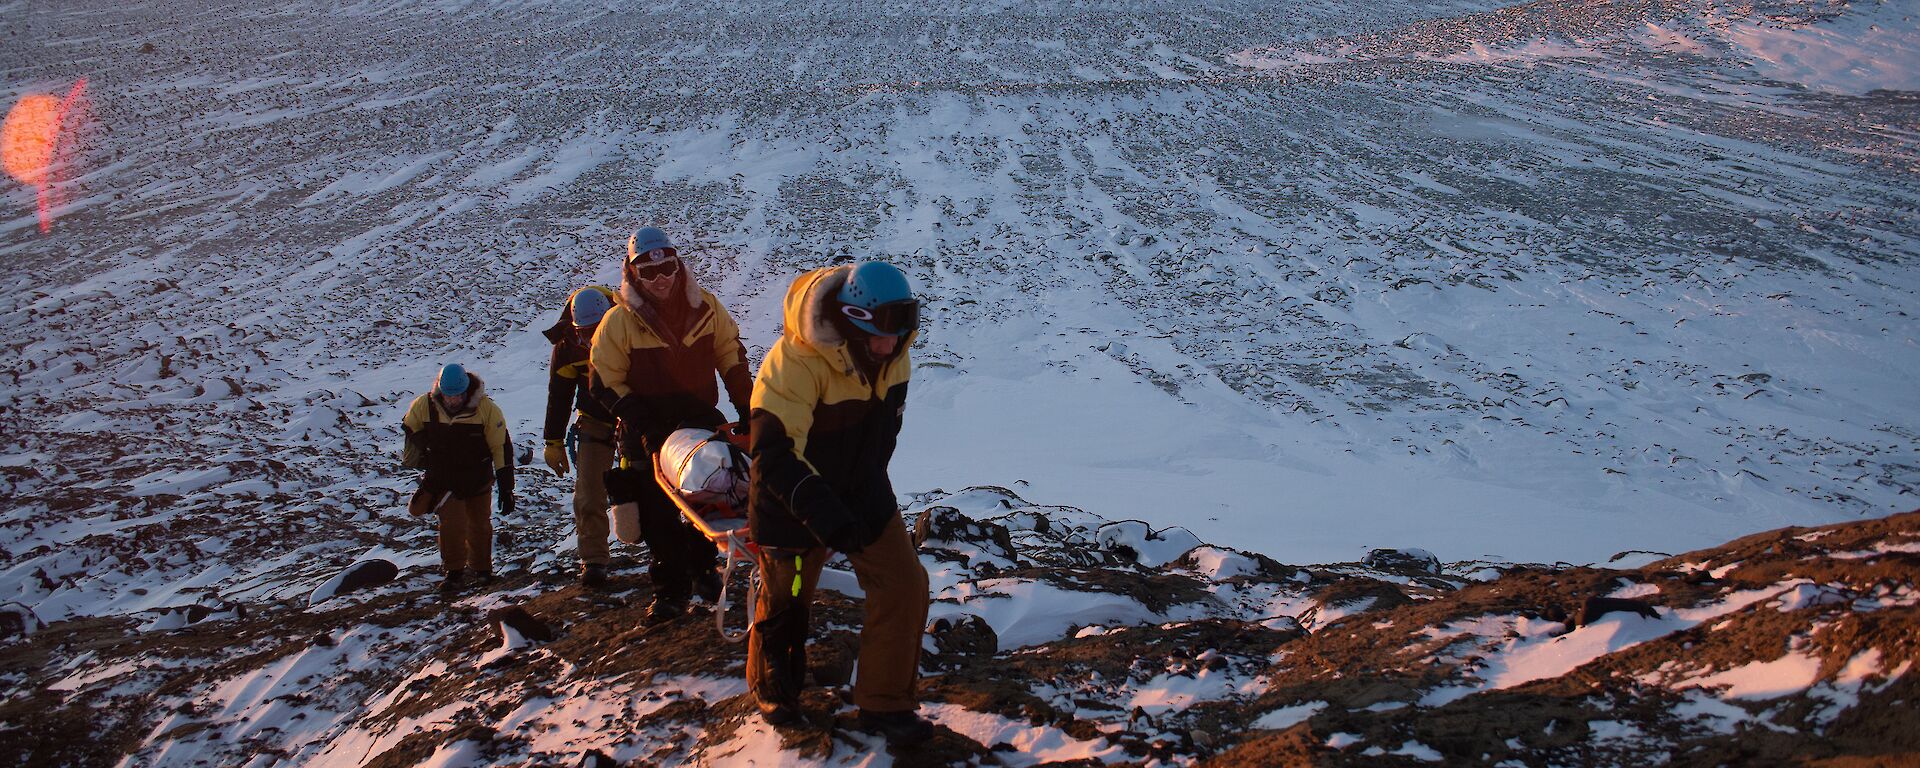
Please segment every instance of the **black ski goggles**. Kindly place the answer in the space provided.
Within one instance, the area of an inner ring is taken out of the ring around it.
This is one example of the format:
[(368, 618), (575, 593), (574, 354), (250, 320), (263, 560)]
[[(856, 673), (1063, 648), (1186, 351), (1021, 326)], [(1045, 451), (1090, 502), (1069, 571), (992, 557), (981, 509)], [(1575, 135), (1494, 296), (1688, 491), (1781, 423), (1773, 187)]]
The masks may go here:
[(885, 303), (871, 309), (849, 304), (841, 305), (841, 312), (859, 328), (870, 333), (889, 336), (903, 336), (918, 329), (920, 316), (920, 304), (915, 298)]
[(677, 257), (670, 256), (663, 260), (647, 262), (635, 261), (628, 264), (637, 280), (653, 280), (660, 277), (672, 275), (680, 269), (680, 263)]

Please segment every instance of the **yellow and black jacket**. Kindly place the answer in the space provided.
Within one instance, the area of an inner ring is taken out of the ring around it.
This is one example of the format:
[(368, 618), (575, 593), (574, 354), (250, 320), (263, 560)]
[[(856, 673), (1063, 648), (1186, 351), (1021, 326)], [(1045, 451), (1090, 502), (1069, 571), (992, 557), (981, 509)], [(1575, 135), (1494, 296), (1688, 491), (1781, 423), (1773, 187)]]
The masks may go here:
[(654, 307), (631, 282), (623, 282), (615, 307), (604, 317), (591, 342), (590, 360), (595, 394), (622, 423), (624, 450), (654, 450), (669, 433), (683, 425), (716, 426), (724, 420), (717, 408), (718, 394), (714, 373), (718, 370), (736, 407), (745, 406), (752, 387), (737, 324), (712, 294), (699, 287), (684, 266), (679, 272), (684, 294), (674, 307)]
[[(905, 337), (893, 358), (862, 368), (835, 318), (833, 299), (852, 269), (851, 265), (814, 270), (794, 280), (784, 301), (784, 331), (763, 362), (753, 388), (750, 453), (753, 459), (750, 519), (754, 540), (765, 547), (808, 548), (825, 542), (845, 521), (830, 518), (846, 516), (862, 525), (869, 537), (876, 536), (898, 511), (887, 470), (901, 426), (912, 362), (908, 351), (917, 333)], [(829, 501), (819, 504), (821, 486), (832, 492)]]
[(451, 491), (456, 498), (468, 498), (486, 493), (494, 481), (494, 469), (509, 467), (508, 434), (501, 409), (486, 395), (480, 377), (470, 374), (472, 394), (463, 410), (450, 413), (433, 393), (422, 395), (414, 400), (403, 419), (403, 430), (409, 442), (415, 442), (425, 451), (426, 469), (423, 487), (434, 493)]
[(574, 332), (571, 313), (573, 297), (584, 291), (596, 290), (606, 295), (610, 303), (616, 298), (612, 289), (595, 285), (580, 289), (563, 306), (559, 321), (543, 333), (553, 344), (546, 415), (543, 427), (543, 439), (549, 442), (563, 440), (571, 413), (577, 411), (580, 417), (611, 426), (615, 419), (606, 405), (591, 395), (589, 383), (589, 346), (580, 342)]

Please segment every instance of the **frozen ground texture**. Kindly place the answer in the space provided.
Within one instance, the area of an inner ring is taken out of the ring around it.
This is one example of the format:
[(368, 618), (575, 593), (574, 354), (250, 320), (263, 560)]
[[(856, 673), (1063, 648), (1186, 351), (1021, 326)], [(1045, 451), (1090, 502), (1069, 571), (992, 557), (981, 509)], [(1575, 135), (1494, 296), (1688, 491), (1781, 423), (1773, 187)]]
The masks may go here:
[[(611, 8), (599, 3), (0, 3), (0, 83), (7, 101), (88, 78), (94, 117), (52, 236), (37, 235), (32, 191), (0, 181), (0, 542), (0, 595), (47, 621), (121, 616), (160, 623), (162, 608), (267, 604), (304, 596), (348, 561), (384, 556), (417, 581), (433, 562), (430, 530), (398, 513), (408, 479), (395, 470), (400, 412), (442, 362), (464, 361), (484, 375), (529, 454), (545, 385), (543, 327), (571, 287), (609, 277), (627, 230), (656, 221), (687, 242), (694, 269), (738, 315), (756, 359), (774, 337), (785, 282), (804, 268), (879, 255), (905, 266), (929, 304), (896, 478), (903, 494), (989, 484), (1296, 562), (1356, 561), (1370, 546), (1422, 546), (1448, 562), (1600, 562), (1624, 551), (1682, 552), (1769, 527), (1876, 518), (1917, 504), (1920, 135), (1910, 6), (1867, 2), (1363, 3), (703, 3)], [(571, 558), (564, 488), (528, 468), (519, 515), (499, 521), (507, 571), (565, 567)]]
[[(1920, 512), (1813, 529), (1787, 528), (1631, 569), (1514, 567), (1494, 577), (1383, 559), (1302, 568), (1073, 508), (1034, 505), (1001, 488), (976, 488), (918, 499), (909, 507), (937, 602), (923, 660), (922, 713), (940, 727), (928, 742), (890, 749), (853, 725), (842, 685), (859, 618), (858, 601), (831, 588), (853, 581), (830, 562), (809, 666), (817, 686), (802, 697), (803, 724), (775, 730), (756, 714), (741, 677), (742, 647), (717, 642), (712, 625), (691, 619), (635, 633), (649, 590), (626, 572), (604, 593), (587, 593), (556, 575), (515, 574), (492, 591), (445, 601), (418, 578), (309, 604), (297, 598), (143, 627), (124, 617), (61, 622), (0, 644), (0, 675), (10, 692), (0, 703), (0, 758), (11, 764), (125, 765), (589, 765), (592, 751), (620, 764), (853, 766), (1014, 765), (1393, 765), (1392, 754), (1448, 764), (1589, 766), (1799, 764), (1832, 758), (1905, 764), (1920, 753), (1920, 716), (1914, 708)], [(490, 627), (487, 610), (517, 604), (555, 635)], [(1588, 597), (1638, 601), (1621, 613), (1581, 609)]]
[[(1914, 23), (1898, 3), (1352, 3), (996, 4), (748, 3), (653, 6), (372, 2), (317, 9), (301, 4), (15, 2), (0, 17), (0, 78), (11, 96), (89, 78), (95, 119), (53, 236), (36, 235), (32, 191), (7, 184), (0, 230), (4, 497), (0, 592), (51, 619), (151, 609), (206, 596), (246, 600), (308, 589), (307, 577), (374, 549), (429, 564), (428, 531), (396, 515), (406, 482), (393, 467), (401, 409), (444, 361), (480, 370), (530, 449), (545, 391), (543, 328), (569, 288), (611, 275), (626, 231), (656, 221), (684, 240), (700, 278), (731, 304), (756, 359), (775, 336), (783, 287), (801, 269), (879, 255), (907, 268), (930, 307), (896, 478), (902, 493), (994, 483), (1110, 516), (1174, 525), (1297, 563), (1356, 559), (1369, 546), (1421, 545), (1447, 560), (1601, 562), (1624, 550), (1680, 551), (1777, 525), (1876, 517), (1917, 504), (1918, 103), (1912, 88)], [(527, 471), (521, 515), (502, 521), (508, 562), (565, 562), (564, 489)], [(1850, 40), (1875, 57), (1842, 73), (1831, 54)]]

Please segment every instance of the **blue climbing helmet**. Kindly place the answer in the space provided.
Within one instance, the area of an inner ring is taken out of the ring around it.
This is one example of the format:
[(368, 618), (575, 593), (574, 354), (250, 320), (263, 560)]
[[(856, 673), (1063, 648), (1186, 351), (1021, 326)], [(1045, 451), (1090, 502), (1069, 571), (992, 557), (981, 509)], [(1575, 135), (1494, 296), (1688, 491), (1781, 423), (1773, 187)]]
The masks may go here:
[(637, 229), (630, 237), (627, 246), (627, 263), (648, 263), (662, 261), (677, 256), (677, 250), (665, 231), (657, 227), (649, 226)]
[(840, 312), (852, 325), (865, 333), (884, 336), (904, 336), (917, 329), (919, 322), (919, 305), (904, 274), (889, 262), (867, 261), (854, 266), (836, 296)]
[(448, 364), (442, 368), (435, 381), (435, 390), (444, 396), (457, 397), (464, 395), (468, 390), (471, 378), (462, 366), (458, 364)]
[(597, 325), (611, 308), (611, 301), (602, 291), (592, 287), (580, 289), (575, 293), (570, 303), (571, 322), (574, 328), (585, 328)]

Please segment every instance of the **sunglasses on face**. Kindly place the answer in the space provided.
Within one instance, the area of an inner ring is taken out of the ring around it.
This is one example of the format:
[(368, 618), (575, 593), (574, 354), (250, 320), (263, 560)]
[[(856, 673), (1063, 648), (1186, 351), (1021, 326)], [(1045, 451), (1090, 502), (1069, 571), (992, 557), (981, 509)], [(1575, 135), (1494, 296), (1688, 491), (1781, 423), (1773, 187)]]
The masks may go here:
[[(629, 265), (635, 277), (641, 280), (652, 280), (677, 273), (679, 266), (679, 260), (673, 256), (663, 260), (648, 262), (634, 261)], [(660, 253), (657, 248), (653, 253)]]
[(919, 302), (913, 298), (880, 305), (870, 310), (866, 308), (853, 305), (841, 305), (841, 312), (847, 317), (870, 325), (884, 335), (901, 336), (916, 330), (919, 323)]

